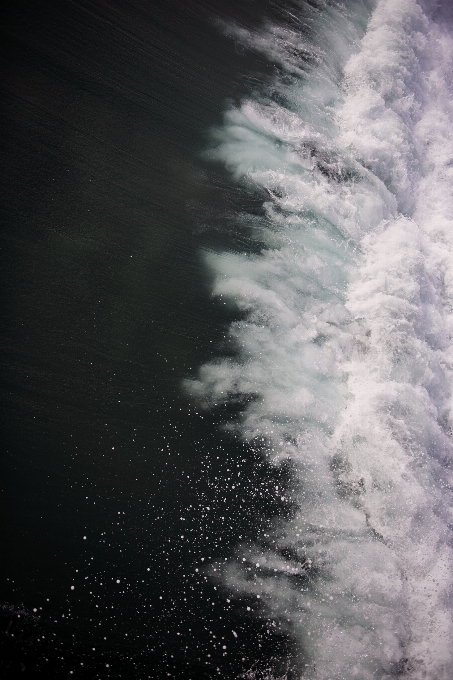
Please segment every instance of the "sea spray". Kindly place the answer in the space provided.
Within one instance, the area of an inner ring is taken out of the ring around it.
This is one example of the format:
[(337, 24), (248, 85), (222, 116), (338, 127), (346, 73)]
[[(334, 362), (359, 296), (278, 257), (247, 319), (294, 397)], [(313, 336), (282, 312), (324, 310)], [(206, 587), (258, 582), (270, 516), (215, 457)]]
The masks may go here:
[(211, 158), (222, 161), (236, 179), (264, 194), (262, 219), (253, 222), (262, 253), (209, 253), (205, 259), (215, 274), (214, 295), (233, 301), (243, 315), (229, 329), (238, 354), (201, 367), (198, 378), (185, 385), (195, 400), (207, 407), (230, 400), (249, 398), (234, 429), (251, 445), (257, 444), (274, 464), (290, 460), (294, 483), (284, 492), (295, 508), (290, 519), (275, 522), (274, 530), (252, 545), (238, 546), (236, 559), (216, 569), (224, 586), (234, 593), (259, 598), (263, 617), (280, 622), (295, 642), (294, 667), (302, 677), (326, 680), (404, 677), (446, 680), (453, 676), (452, 593), (452, 498), (453, 480), (452, 407), (453, 184), (452, 98), (448, 80), (453, 41), (448, 29), (433, 22), (434, 7), (411, 0), (381, 0), (377, 3), (319, 4), (303, 11), (300, 29), (268, 25), (255, 34), (229, 27), (230, 32), (279, 66), (277, 76), (262, 90), (226, 113), (224, 126), (216, 132)]

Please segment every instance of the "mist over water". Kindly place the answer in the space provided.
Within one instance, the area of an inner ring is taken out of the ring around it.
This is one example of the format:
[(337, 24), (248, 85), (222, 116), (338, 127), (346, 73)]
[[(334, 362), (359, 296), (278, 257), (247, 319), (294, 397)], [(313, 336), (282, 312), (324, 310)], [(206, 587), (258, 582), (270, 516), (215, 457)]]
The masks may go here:
[(437, 3), (412, 0), (379, 0), (375, 2), (317, 3), (288, 14), (287, 24), (265, 24), (257, 33), (229, 24), (221, 28), (247, 49), (264, 54), (275, 67), (275, 76), (236, 107), (226, 110), (223, 126), (215, 130), (208, 156), (228, 169), (234, 179), (263, 200), (261, 213), (238, 212), (237, 221), (253, 231), (257, 252), (207, 252), (206, 263), (214, 276), (213, 294), (239, 311), (229, 333), (237, 354), (202, 365), (197, 378), (185, 383), (194, 403), (209, 409), (220, 404), (240, 405), (240, 417), (224, 426), (277, 466), (285, 463), (293, 473), (286, 489), (275, 485), (275, 495), (292, 510), (252, 544), (238, 545), (234, 558), (212, 566), (212, 574), (233, 595), (258, 599), (270, 629), (283, 626), (294, 642), (293, 670), (301, 676), (320, 680), (404, 678), (437, 680), (453, 678), (452, 579), (453, 414), (452, 409), (453, 309), (453, 105), (452, 100), (453, 28)]

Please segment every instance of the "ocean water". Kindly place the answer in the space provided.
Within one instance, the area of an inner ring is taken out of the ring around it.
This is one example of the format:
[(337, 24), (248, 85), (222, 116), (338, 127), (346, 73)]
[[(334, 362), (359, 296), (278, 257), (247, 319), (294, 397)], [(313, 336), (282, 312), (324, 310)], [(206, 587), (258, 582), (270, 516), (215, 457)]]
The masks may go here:
[(2, 361), (0, 612), (0, 674), (6, 678), (123, 678), (163, 680), (265, 680), (402, 678), (432, 680), (452, 678), (451, 449), (452, 239), (452, 116), (453, 14), (450, 2), (429, 0), (184, 0), (20, 0), (3, 8), (1, 61), (2, 201), (1, 211)]
[[(202, 249), (253, 247), (248, 230), (235, 224), (234, 205), (259, 206), (255, 198), (228, 177), (226, 171), (203, 157), (212, 127), (221, 124), (227, 99), (239, 100), (275, 68), (262, 55), (245, 50), (223, 31), (218, 21), (253, 30), (268, 16), (279, 22), (286, 10), (270, 2), (149, 0), (44, 0), (23, 0), (3, 7), (1, 64), (2, 193), (0, 246), (2, 258), (1, 390), (0, 655), (0, 676), (7, 678), (137, 678), (202, 680), (234, 677), (276, 656), (285, 664), (290, 643), (286, 632), (268, 636), (266, 622), (249, 616), (248, 602), (229, 599), (204, 571), (203, 565), (229, 556), (239, 541), (248, 540), (273, 516), (285, 510), (281, 501), (270, 497), (265, 501), (249, 487), (251, 478), (257, 487), (285, 482), (286, 471), (267, 465), (246, 444), (218, 431), (223, 414), (202, 412), (184, 392), (183, 381), (216, 355), (235, 313), (211, 298), (211, 275), (203, 264)], [(232, 468), (241, 473), (239, 481), (227, 487)]]
[(226, 529), (225, 520), (237, 505), (234, 492), (218, 503), (214, 481), (229, 476), (227, 457), (243, 457), (243, 445), (228, 445), (219, 438), (216, 418), (194, 412), (180, 385), (198, 366), (213, 356), (230, 320), (210, 297), (209, 281), (199, 254), (201, 244), (228, 243), (236, 238), (231, 227), (221, 223), (214, 235), (202, 226), (208, 216), (222, 209), (223, 178), (211, 179), (200, 158), (211, 126), (221, 122), (226, 99), (247, 92), (246, 71), (260, 72), (260, 60), (242, 52), (215, 24), (219, 17), (252, 26), (261, 20), (259, 3), (180, 2), (176, 0), (21, 1), (2, 7), (1, 98), (2, 160), (1, 253), (2, 257), (1, 394), (2, 410), (0, 448), (2, 475), (0, 538), (0, 676), (7, 678), (188, 678), (233, 677), (264, 653), (259, 640), (260, 624), (247, 622), (247, 632), (225, 656), (221, 641), (245, 625), (199, 568), (201, 561), (222, 557), (236, 542), (254, 530), (257, 501), (245, 495), (244, 513)]
[(450, 7), (428, 0), (354, 0), (347, 2), (294, 3), (279, 20), (269, 19), (253, 30), (233, 22), (220, 21), (220, 29), (245, 50), (262, 55), (273, 67), (273, 72), (225, 110), (223, 122), (214, 128), (204, 156), (213, 165), (224, 168), (244, 193), (255, 198), (253, 206), (237, 205), (232, 219), (249, 237), (248, 246), (205, 249), (204, 262), (212, 278), (212, 295), (234, 315), (223, 350), (183, 384), (193, 405), (222, 414), (222, 435), (239, 442), (288, 476), (260, 493), (281, 502), (282, 510), (260, 527), (249, 541), (238, 541), (231, 555), (211, 563), (205, 571), (228, 597), (253, 604), (247, 608), (271, 630), (285, 631), (292, 644), (286, 673), (271, 664), (267, 675), (259, 660), (243, 677), (298, 677), (326, 680), (407, 678), (436, 680), (453, 678), (453, 534), (453, 414), (452, 410), (453, 302), (453, 26)]

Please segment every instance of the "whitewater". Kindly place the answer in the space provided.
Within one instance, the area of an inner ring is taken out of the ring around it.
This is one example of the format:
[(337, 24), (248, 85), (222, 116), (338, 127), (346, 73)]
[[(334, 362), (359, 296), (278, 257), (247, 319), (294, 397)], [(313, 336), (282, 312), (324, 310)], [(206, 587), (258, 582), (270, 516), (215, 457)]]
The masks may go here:
[(239, 311), (229, 331), (236, 355), (209, 362), (185, 386), (194, 402), (208, 409), (220, 404), (238, 404), (240, 417), (224, 426), (276, 465), (287, 464), (293, 477), (282, 498), (294, 509), (288, 518), (280, 518), (252, 544), (239, 545), (233, 558), (215, 566), (215, 574), (228, 593), (260, 599), (262, 619), (283, 627), (294, 642), (292, 665), (298, 677), (322, 680), (380, 680), (394, 678), (449, 680), (453, 677), (453, 165), (453, 26), (437, 2), (409, 0), (292, 4), (287, 23), (267, 23), (255, 32), (233, 24), (222, 28), (243, 46), (263, 54), (276, 68), (274, 77), (225, 114), (224, 124), (214, 132), (209, 157), (227, 168), (234, 180), (262, 199), (262, 213), (238, 212), (237, 219), (253, 232), (257, 247), (249, 252), (206, 252), (205, 259), (215, 278), (213, 294)]

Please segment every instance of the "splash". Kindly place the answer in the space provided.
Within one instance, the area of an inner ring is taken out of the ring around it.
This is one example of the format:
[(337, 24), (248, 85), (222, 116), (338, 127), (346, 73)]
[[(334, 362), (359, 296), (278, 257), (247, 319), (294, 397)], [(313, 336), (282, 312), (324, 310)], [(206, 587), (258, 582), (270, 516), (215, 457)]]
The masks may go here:
[(198, 378), (185, 384), (193, 399), (208, 408), (216, 403), (250, 397), (234, 429), (245, 441), (259, 444), (273, 464), (290, 461), (294, 474), (293, 488), (285, 491), (296, 509), (290, 519), (275, 523), (274, 531), (252, 546), (238, 546), (237, 558), (221, 569), (223, 585), (237, 594), (259, 596), (264, 608), (261, 614), (282, 624), (295, 642), (294, 666), (301, 677), (322, 680), (406, 678), (436, 680), (453, 678), (452, 565), (453, 415), (452, 411), (453, 293), (453, 102), (450, 79), (453, 62), (453, 32), (438, 20), (436, 6), (411, 0), (381, 0), (377, 2), (320, 3), (300, 9), (299, 26), (265, 25), (259, 33), (228, 27), (237, 40), (265, 55), (276, 67), (277, 75), (259, 92), (226, 113), (223, 127), (216, 131), (211, 157), (226, 166), (235, 179), (264, 195), (262, 217), (242, 215), (263, 247), (260, 253), (210, 253), (205, 257), (215, 276), (214, 294), (237, 305), (242, 317), (229, 328), (238, 354), (201, 366)]

